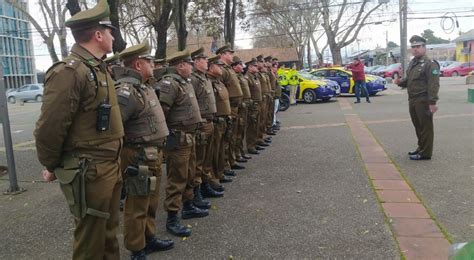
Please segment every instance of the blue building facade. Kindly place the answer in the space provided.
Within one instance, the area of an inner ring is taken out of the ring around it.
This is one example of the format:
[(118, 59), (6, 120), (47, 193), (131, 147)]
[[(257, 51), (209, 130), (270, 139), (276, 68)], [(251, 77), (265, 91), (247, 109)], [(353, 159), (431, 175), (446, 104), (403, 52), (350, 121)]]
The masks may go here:
[[(0, 0), (0, 61), (3, 65), (3, 72), (6, 88), (17, 88), (25, 84), (36, 83), (36, 77), (34, 61), (34, 57), (32, 41), (31, 30), (28, 18), (20, 11), (4, 0)], [(24, 9), (28, 11), (28, 4), (26, 0), (22, 0), (19, 4), (23, 5)]]

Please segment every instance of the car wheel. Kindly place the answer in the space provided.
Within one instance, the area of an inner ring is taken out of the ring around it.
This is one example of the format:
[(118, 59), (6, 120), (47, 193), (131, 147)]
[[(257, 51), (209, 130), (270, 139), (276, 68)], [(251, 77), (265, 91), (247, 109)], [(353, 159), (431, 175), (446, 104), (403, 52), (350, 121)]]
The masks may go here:
[(310, 104), (310, 103), (314, 103), (316, 100), (316, 94), (314, 90), (310, 89), (303, 91), (303, 98), (304, 102)]
[(459, 73), (456, 71), (455, 70), (452, 74), (453, 77), (455, 77), (459, 76)]
[(393, 79), (397, 79), (399, 76), (399, 74), (395, 72), (392, 77)]
[(16, 98), (13, 96), (12, 96), (8, 98), (8, 102), (14, 104), (16, 103)]
[(39, 96), (36, 96), (35, 100), (38, 102), (42, 102), (42, 95), (37, 95)]

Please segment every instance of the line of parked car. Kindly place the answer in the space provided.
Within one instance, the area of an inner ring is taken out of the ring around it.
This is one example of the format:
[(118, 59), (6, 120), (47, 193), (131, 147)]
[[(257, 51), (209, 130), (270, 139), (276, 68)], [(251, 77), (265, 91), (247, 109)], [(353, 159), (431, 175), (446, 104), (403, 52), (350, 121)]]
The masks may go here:
[[(467, 75), (474, 70), (474, 62), (469, 63), (467, 62), (461, 63), (463, 62), (449, 61), (438, 61), (440, 65), (440, 76), (446, 77), (450, 77), (463, 76)], [(395, 63), (387, 66), (383, 65), (376, 65), (368, 67), (365, 67), (365, 73), (367, 74), (376, 75), (385, 78), (392, 78), (394, 79), (402, 76), (402, 71), (400, 63)]]
[[(304, 70), (291, 72), (289, 69), (280, 69), (278, 73), (280, 80), (280, 84), (288, 93), (289, 91), (287, 87), (290, 85), (298, 85), (296, 93), (296, 99), (308, 103), (315, 103), (317, 100), (326, 101), (341, 94), (354, 94), (354, 81), (352, 78), (352, 72), (341, 67), (332, 67), (330, 68), (324, 68), (313, 70)], [(366, 79), (368, 94), (372, 96), (387, 89), (385, 79), (378, 76), (371, 75), (367, 75)]]

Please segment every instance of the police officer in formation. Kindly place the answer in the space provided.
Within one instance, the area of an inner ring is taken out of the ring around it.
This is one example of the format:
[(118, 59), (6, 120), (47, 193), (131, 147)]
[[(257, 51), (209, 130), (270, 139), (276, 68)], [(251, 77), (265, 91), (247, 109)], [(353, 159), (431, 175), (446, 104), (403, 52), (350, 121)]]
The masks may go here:
[(156, 225), (156, 214), (159, 204), (159, 190), (162, 171), (161, 167), (163, 150), (166, 138), (169, 133), (165, 117), (158, 98), (153, 88), (145, 84), (153, 75), (153, 58), (150, 54), (150, 49), (147, 41), (144, 43), (130, 47), (119, 53), (125, 67), (115, 72), (117, 96), (125, 131), (124, 142), (124, 147), (121, 154), (121, 166), (126, 194), (124, 213), (124, 246), (132, 252), (132, 259), (142, 259), (147, 253), (171, 249), (174, 243), (170, 240), (160, 240), (155, 237)]
[(394, 83), (403, 88), (407, 88), (409, 103), (409, 111), (415, 130), (418, 141), (416, 150), (408, 152), (410, 160), (430, 160), (432, 155), (433, 149), (434, 132), (433, 125), (433, 115), (438, 109), (436, 104), (438, 100), (440, 66), (436, 61), (429, 58), (426, 54), (426, 39), (414, 34), (410, 39), (412, 53), (414, 57), (410, 62), (407, 69), (406, 77), (401, 80), (397, 79)]
[(35, 135), (37, 153), (40, 163), (47, 169), (43, 171), (43, 178), (47, 181), (58, 179), (64, 195), (75, 221), (73, 259), (119, 259), (119, 245), (116, 235), (119, 223), (119, 201), (122, 184), (122, 177), (119, 158), (122, 149), (124, 132), (113, 80), (108, 72), (102, 57), (112, 51), (113, 38), (112, 33), (113, 27), (109, 19), (109, 8), (106, 0), (100, 0), (95, 7), (79, 13), (67, 20), (65, 25), (70, 28), (75, 41), (69, 56), (53, 65), (46, 73), (44, 95), (40, 116), (36, 124)]
[(208, 216), (211, 203), (203, 198), (224, 197), (224, 183), (231, 182), (235, 172), (231, 169), (244, 169), (238, 162), (243, 163), (252, 158), (245, 153), (257, 154), (272, 142), (264, 134), (275, 134), (273, 112), (277, 80), (275, 72), (264, 66), (262, 55), (247, 62), (245, 72), (242, 59), (233, 56), (234, 51), (227, 44), (218, 49), (215, 56), (208, 58), (201, 47), (191, 53), (187, 50), (177, 52), (162, 60), (153, 60), (147, 40), (107, 59), (107, 65), (101, 58), (112, 51), (113, 36), (107, 1), (100, 0), (96, 6), (73, 16), (65, 24), (70, 27), (76, 43), (71, 50), (71, 55), (51, 67), (46, 74), (44, 99), (41, 114), (36, 126), (35, 135), (39, 161), (44, 165), (43, 178), (48, 181), (58, 179), (76, 224), (73, 259), (120, 259), (116, 235), (119, 223), (119, 198), (123, 186), (125, 200), (124, 211), (124, 245), (131, 253), (131, 259), (146, 259), (147, 254), (173, 248), (173, 240), (161, 240), (156, 235), (156, 218), (160, 200), (159, 194), (162, 171), (162, 157), (166, 163), (166, 176), (164, 208), (167, 212), (166, 231), (180, 237), (190, 236), (192, 231), (179, 220)]

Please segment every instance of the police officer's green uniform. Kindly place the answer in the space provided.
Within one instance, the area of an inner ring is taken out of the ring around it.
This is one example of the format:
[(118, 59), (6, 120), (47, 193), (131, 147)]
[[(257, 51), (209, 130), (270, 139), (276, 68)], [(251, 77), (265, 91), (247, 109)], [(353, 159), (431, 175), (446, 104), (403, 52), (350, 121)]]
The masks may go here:
[(267, 127), (267, 132), (270, 134), (274, 134), (273, 128), (273, 124), (275, 113), (275, 102), (276, 94), (277, 82), (277, 78), (273, 72), (271, 67), (272, 66), (267, 63), (271, 63), (272, 57), (273, 56), (268, 56), (264, 58), (265, 64), (266, 69), (267, 67), (267, 71), (266, 73), (269, 80), (270, 88), (270, 92), (271, 98), (269, 98), (269, 106), (267, 118), (268, 118)]
[[(243, 94), (241, 106), (239, 108), (239, 115), (237, 135), (236, 146), (236, 150), (235, 152), (237, 161), (242, 162), (246, 162), (250, 157), (247, 156), (245, 150), (243, 150), (247, 147), (246, 140), (246, 133), (248, 121), (247, 122), (248, 114), (248, 109), (251, 102), (251, 95), (249, 87), (248, 77), (239, 72), (240, 73), (236, 72)], [(232, 66), (235, 66), (242, 63), (241, 59), (237, 56), (234, 56)]]
[[(191, 77), (191, 81), (195, 91), (200, 110), (201, 117), (203, 118), (203, 122), (201, 124), (196, 136), (196, 174), (194, 180), (194, 205), (201, 208), (210, 208), (210, 203), (202, 198), (201, 189), (200, 184), (205, 183), (203, 189), (210, 189), (208, 182), (212, 179), (212, 155), (213, 149), (212, 142), (212, 136), (214, 129), (213, 121), (215, 114), (217, 111), (214, 93), (211, 81), (207, 78), (206, 71), (201, 71), (196, 68)], [(198, 60), (202, 63), (204, 58), (207, 64), (207, 57), (204, 53), (204, 48), (201, 47), (191, 53), (191, 56), (194, 61)]]
[[(260, 108), (262, 101), (262, 92), (260, 82), (257, 73), (252, 73), (247, 71), (248, 80), (250, 93), (251, 93), (251, 102), (249, 106), (248, 120), (247, 137), (247, 148), (249, 153), (254, 154), (260, 154), (256, 149), (259, 134), (260, 118)], [(257, 66), (257, 60), (254, 58), (247, 62), (246, 63), (247, 67), (250, 66)]]
[[(119, 156), (122, 146), (123, 128), (113, 80), (107, 72), (105, 63), (79, 44), (74, 44), (71, 50), (71, 54), (62, 61), (53, 65), (46, 73), (44, 96), (40, 117), (36, 124), (35, 135), (38, 158), (48, 171), (53, 172), (58, 179), (71, 211), (75, 218), (74, 244), (73, 259), (119, 259), (119, 245), (116, 237), (119, 221), (119, 200), (122, 183), (119, 161)], [(103, 26), (110, 26), (108, 5), (105, 0), (101, 0), (94, 8), (76, 14), (65, 23), (72, 31)]]
[(167, 72), (158, 83), (160, 90), (160, 99), (165, 115), (170, 134), (167, 140), (167, 144), (165, 149), (167, 168), (166, 198), (164, 202), (165, 209), (168, 213), (167, 225), (166, 225), (168, 232), (178, 236), (189, 236), (191, 232), (189, 229), (181, 225), (177, 216), (177, 212), (183, 207), (182, 218), (186, 218), (203, 217), (208, 215), (208, 211), (204, 209), (200, 209), (195, 207), (192, 202), (193, 198), (193, 186), (195, 171), (195, 134), (202, 120), (194, 89), (190, 82), (190, 79), (182, 76), (177, 69), (180, 66), (187, 66), (192, 63), (189, 51), (185, 50), (186, 51), (178, 52), (168, 58), (169, 66)]
[[(268, 76), (264, 70), (260, 69), (260, 70), (257, 74), (259, 80), (262, 92), (262, 102), (260, 106), (261, 107), (260, 112), (260, 119), (259, 134), (257, 144), (265, 146), (268, 146), (268, 144), (265, 144), (264, 139), (267, 132), (267, 127), (269, 118), (268, 117), (268, 111), (270, 108), (270, 99), (274, 99), (271, 94), (271, 89), (269, 80)], [(264, 56), (261, 55), (257, 56), (257, 62), (263, 62), (263, 57)]]
[[(212, 75), (208, 73), (208, 77), (211, 81), (214, 91), (217, 111), (214, 120), (214, 130), (212, 142), (213, 148), (213, 178), (210, 180), (212, 188), (218, 191), (223, 191), (220, 182), (226, 179), (224, 173), (226, 165), (226, 152), (229, 144), (227, 140), (230, 138), (231, 129), (229, 125), (231, 113), (231, 109), (228, 90), (217, 75)], [(218, 59), (218, 55), (213, 57), (209, 58), (209, 63), (223, 67), (225, 65)]]
[[(398, 85), (407, 89), (409, 101), (409, 110), (412, 122), (414, 126), (418, 140), (418, 147), (415, 152), (410, 152), (411, 158), (416, 160), (421, 159), (430, 159), (432, 155), (434, 134), (433, 125), (433, 114), (430, 112), (429, 105), (435, 105), (438, 100), (439, 82), (439, 64), (429, 58), (425, 55), (418, 57), (414, 57), (410, 62), (407, 69), (407, 76)], [(419, 36), (414, 35), (410, 40), (412, 47), (425, 45), (426, 40)]]
[[(230, 64), (226, 64), (222, 67), (223, 73), (221, 79), (228, 91), (229, 95), (229, 99), (231, 107), (232, 112), (231, 116), (232, 122), (232, 135), (229, 139), (229, 144), (227, 154), (227, 164), (226, 169), (236, 165), (236, 158), (235, 151), (238, 149), (236, 143), (237, 143), (239, 115), (238, 110), (242, 103), (243, 93), (241, 88), (236, 74), (231, 67)], [(218, 49), (217, 48), (216, 54), (222, 54), (228, 52), (235, 52), (227, 45), (225, 45)], [(225, 63), (222, 59), (220, 60)]]
[[(159, 190), (162, 171), (161, 167), (162, 159), (162, 150), (164, 146), (166, 137), (169, 133), (163, 111), (153, 88), (144, 84), (149, 78), (145, 78), (136, 70), (132, 68), (124, 68), (120, 74), (116, 74), (116, 88), (118, 101), (124, 126), (124, 146), (121, 156), (122, 171), (126, 193), (126, 199), (124, 211), (124, 246), (132, 252), (132, 259), (140, 259), (147, 253), (170, 249), (174, 246), (172, 240), (159, 240), (155, 237), (156, 227), (156, 213), (159, 203)], [(120, 58), (125, 61), (133, 61), (137, 59), (153, 60), (153, 57), (149, 55), (150, 49), (147, 42), (124, 49), (120, 54)]]

